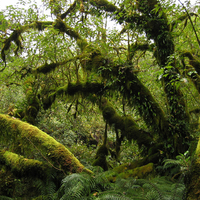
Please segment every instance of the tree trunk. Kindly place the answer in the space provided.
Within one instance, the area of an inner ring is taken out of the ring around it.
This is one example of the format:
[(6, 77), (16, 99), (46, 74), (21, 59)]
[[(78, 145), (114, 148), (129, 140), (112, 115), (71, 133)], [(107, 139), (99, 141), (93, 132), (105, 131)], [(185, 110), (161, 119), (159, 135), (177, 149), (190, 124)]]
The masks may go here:
[(27, 123), (21, 121), (17, 119), (1, 114), (0, 117), (0, 135), (1, 143), (10, 148), (12, 147), (12, 151), (16, 152), (16, 153), (25, 155), (25, 157), (33, 157), (37, 155), (36, 159), (41, 159), (49, 164), (53, 167), (65, 173), (72, 172), (81, 172), (83, 171), (89, 173), (93, 173), (89, 170), (84, 168), (84, 167), (74, 155), (63, 145), (58, 142), (53, 138), (44, 132), (40, 130), (36, 127)]

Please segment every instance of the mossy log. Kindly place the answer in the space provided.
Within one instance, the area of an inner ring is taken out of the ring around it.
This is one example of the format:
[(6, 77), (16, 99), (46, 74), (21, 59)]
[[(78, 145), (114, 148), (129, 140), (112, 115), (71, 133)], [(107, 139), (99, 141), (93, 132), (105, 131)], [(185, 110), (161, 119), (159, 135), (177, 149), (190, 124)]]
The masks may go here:
[(49, 166), (41, 161), (36, 160), (32, 159), (28, 159), (20, 155), (7, 151), (0, 150), (0, 163), (4, 165), (10, 169), (15, 175), (20, 177), (25, 176), (31, 176), (35, 177), (36, 176), (42, 178), (43, 178), (48, 175), (46, 173), (49, 168), (51, 168), (51, 166)]
[(127, 178), (131, 177), (138, 178), (142, 179), (140, 178), (145, 178), (151, 173), (153, 173), (154, 169), (154, 165), (153, 163), (149, 163), (149, 164), (139, 167), (137, 167), (133, 169), (126, 170), (118, 175), (118, 177), (123, 178)]
[(139, 179), (147, 178), (149, 176), (154, 176), (155, 174), (154, 169), (154, 165), (153, 163), (149, 163), (145, 165), (139, 166), (136, 165), (131, 163), (128, 163), (121, 165), (113, 169), (113, 173), (110, 173), (107, 177), (110, 182), (115, 182), (117, 178), (120, 178), (127, 179), (131, 177), (133, 177)]
[(36, 127), (29, 124), (21, 121), (18, 119), (13, 118), (6, 115), (0, 114), (0, 133), (2, 144), (12, 146), (12, 151), (18, 151), (15, 153), (25, 154), (28, 152), (34, 151), (38, 154), (43, 156), (40, 157), (56, 168), (66, 173), (71, 172), (80, 172), (84, 171), (88, 173), (93, 173), (89, 170), (84, 168), (84, 167), (74, 155), (63, 145), (58, 142), (53, 138), (44, 132), (40, 130)]

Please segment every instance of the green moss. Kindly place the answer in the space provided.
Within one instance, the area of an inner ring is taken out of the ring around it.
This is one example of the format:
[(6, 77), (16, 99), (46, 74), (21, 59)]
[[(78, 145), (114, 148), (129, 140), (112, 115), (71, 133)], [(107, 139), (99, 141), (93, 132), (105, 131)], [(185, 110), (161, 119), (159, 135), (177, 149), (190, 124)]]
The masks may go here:
[(137, 142), (140, 148), (143, 145), (149, 147), (152, 142), (152, 138), (149, 133), (139, 129), (139, 127), (135, 122), (132, 116), (122, 116), (122, 117), (118, 114), (116, 112), (112, 104), (104, 98), (102, 98), (100, 107), (102, 111), (105, 121), (109, 123), (111, 125), (115, 125), (116, 128), (121, 130), (121, 131), (126, 138), (131, 141), (132, 140), (138, 141)]
[(95, 160), (93, 163), (93, 166), (98, 166), (102, 167), (105, 171), (108, 170), (108, 165), (106, 159), (107, 154), (108, 156), (108, 147), (107, 149), (106, 145), (102, 145), (102, 147), (101, 145), (97, 151), (96, 155)]
[(48, 95), (43, 95), (42, 97), (42, 101), (44, 110), (45, 110), (49, 109), (54, 102), (56, 98), (56, 94), (54, 93), (49, 95), (47, 94)]
[(40, 161), (31, 159), (24, 158), (24, 157), (14, 153), (8, 151), (2, 152), (1, 150), (1, 161), (2, 159), (5, 163), (5, 165), (9, 167), (13, 173), (19, 176), (28, 176), (26, 175), (33, 176), (38, 176), (42, 177), (46, 175), (47, 165), (46, 165)]
[[(11, 141), (14, 146), (13, 149), (14, 149), (20, 145), (23, 150), (23, 152), (27, 152), (34, 151), (38, 154), (38, 152), (41, 154), (57, 168), (62, 171), (78, 172), (85, 171), (88, 173), (92, 173), (91, 171), (84, 168), (84, 167), (74, 156), (67, 148), (58, 142), (53, 138), (36, 127), (29, 124), (5, 115), (0, 115), (0, 128), (1, 126), (0, 134), (1, 140), (3, 144), (9, 143)], [(7, 141), (5, 140), (5, 136), (10, 139)]]
[(96, 157), (103, 155), (101, 156), (107, 156), (108, 154), (108, 149), (105, 145), (101, 145), (103, 146), (100, 146), (98, 150), (97, 149)]
[(118, 177), (122, 178), (126, 178), (125, 179), (130, 177), (139, 178), (143, 178), (147, 177), (150, 173), (153, 173), (154, 167), (153, 163), (149, 163), (149, 164), (139, 167), (129, 170), (123, 172), (118, 175)]
[(145, 162), (145, 159), (140, 159), (142, 160), (136, 160), (132, 162), (123, 164), (113, 169), (113, 171), (119, 174), (128, 170), (136, 168), (141, 166), (145, 164), (146, 160)]
[(108, 12), (114, 12), (118, 10), (118, 7), (106, 0), (92, 0), (90, 3), (95, 6), (99, 8)]
[(99, 156), (95, 159), (95, 160), (92, 165), (95, 166), (99, 166), (102, 167), (106, 172), (108, 169), (108, 165), (106, 159), (106, 157), (102, 155), (101, 155)]
[(45, 63), (45, 64), (39, 67), (38, 67), (34, 70), (32, 71), (38, 73), (42, 73), (46, 74), (50, 72), (55, 69), (55, 68), (59, 66), (59, 63), (51, 63), (49, 64)]

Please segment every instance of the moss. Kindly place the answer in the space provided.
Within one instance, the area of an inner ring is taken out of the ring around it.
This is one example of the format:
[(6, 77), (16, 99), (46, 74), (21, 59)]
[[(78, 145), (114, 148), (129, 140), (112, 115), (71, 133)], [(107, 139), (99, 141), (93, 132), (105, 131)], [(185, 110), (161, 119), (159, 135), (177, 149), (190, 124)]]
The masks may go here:
[(200, 62), (199, 58), (195, 57), (192, 53), (188, 51), (184, 51), (183, 53), (182, 51), (182, 56), (190, 58), (189, 59), (189, 64), (194, 67), (196, 71), (198, 74), (199, 76), (200, 74)]
[(124, 118), (122, 117), (118, 114), (117, 113), (113, 107), (113, 105), (108, 101), (104, 98), (102, 98), (100, 107), (102, 111), (103, 116), (105, 120), (106, 121), (111, 125), (115, 125), (115, 126), (117, 129), (124, 130)]
[(17, 47), (14, 52), (15, 52), (16, 55), (19, 49), (22, 49), (22, 44), (20, 38), (22, 33), (28, 30), (29, 29), (34, 28), (32, 29), (44, 30), (44, 28), (48, 27), (46, 26), (52, 25), (52, 22), (46, 21), (48, 22), (35, 22), (31, 24), (23, 26), (22, 26), (18, 29), (14, 30), (10, 36), (10, 37), (7, 38), (1, 51), (1, 56), (4, 62), (5, 62), (5, 51), (6, 51), (10, 48), (12, 40), (13, 41), (14, 41), (17, 46)]
[(98, 150), (97, 149), (96, 157), (103, 155), (101, 156), (107, 156), (108, 154), (108, 149), (105, 145), (101, 145), (103, 146), (100, 146)]
[(47, 168), (47, 165), (43, 163), (40, 161), (32, 159), (28, 159), (24, 157), (14, 153), (8, 151), (2, 152), (1, 150), (1, 161), (4, 161), (6, 166), (8, 166), (15, 175), (20, 176), (33, 176), (33, 177), (37, 176), (41, 177), (45, 177)]
[[(67, 148), (58, 142), (53, 138), (36, 127), (29, 124), (5, 115), (0, 115), (0, 128), (1, 126), (0, 134), (1, 140), (3, 144), (9, 143), (10, 140), (14, 146), (13, 149), (14, 149), (20, 145), (23, 150), (23, 152), (27, 152), (34, 151), (40, 155), (42, 154), (44, 157), (58, 169), (61, 171), (74, 172), (78, 172), (85, 171), (88, 173), (93, 173), (89, 170), (84, 168), (84, 167), (74, 156)], [(10, 138), (7, 142), (5, 138)]]
[(136, 160), (132, 162), (123, 164), (113, 169), (113, 171), (119, 174), (124, 172), (128, 170), (136, 168), (146, 164), (146, 163), (145, 159), (140, 159), (142, 160)]
[(104, 10), (108, 12), (114, 12), (119, 10), (118, 7), (106, 0), (92, 0), (90, 3), (94, 6), (95, 6), (100, 9)]
[(61, 95), (63, 94), (72, 96), (79, 93), (79, 94), (83, 94), (81, 95), (88, 97), (88, 95), (92, 94), (96, 94), (100, 95), (102, 93), (99, 91), (103, 91), (104, 85), (100, 82), (90, 82), (86, 81), (88, 82), (82, 82), (70, 83), (62, 87), (57, 88), (56, 92), (54, 93), (52, 93), (52, 95), (56, 94)]
[(42, 101), (44, 110), (45, 110), (49, 109), (54, 102), (56, 98), (56, 97), (55, 93), (49, 95), (47, 94), (48, 95), (43, 95), (42, 97)]
[(115, 125), (116, 128), (121, 130), (122, 134), (129, 140), (136, 140), (140, 148), (143, 145), (149, 147), (152, 142), (152, 138), (149, 133), (139, 129), (139, 127), (135, 122), (132, 116), (122, 116), (122, 117), (118, 114), (116, 112), (111, 103), (104, 98), (102, 98), (100, 107), (102, 111), (104, 119), (111, 125)]
[(96, 155), (95, 160), (93, 163), (93, 166), (98, 166), (102, 167), (105, 171), (108, 170), (108, 164), (106, 160), (106, 156), (108, 155), (108, 147), (107, 149), (106, 145), (102, 145), (102, 147), (101, 145), (97, 151)]
[(154, 167), (153, 163), (149, 163), (149, 164), (139, 167), (125, 171), (119, 174), (118, 177), (122, 178), (126, 178), (125, 179), (130, 177), (139, 178), (146, 178), (149, 174), (153, 173)]
[(52, 63), (48, 64), (46, 63), (43, 65), (38, 67), (34, 70), (32, 71), (35, 73), (41, 73), (46, 74), (52, 71), (57, 67), (59, 66), (59, 63)]
[(95, 160), (92, 165), (95, 166), (99, 166), (103, 168), (105, 172), (106, 171), (108, 170), (108, 165), (106, 159), (106, 157), (102, 155), (101, 155), (99, 156), (95, 159)]

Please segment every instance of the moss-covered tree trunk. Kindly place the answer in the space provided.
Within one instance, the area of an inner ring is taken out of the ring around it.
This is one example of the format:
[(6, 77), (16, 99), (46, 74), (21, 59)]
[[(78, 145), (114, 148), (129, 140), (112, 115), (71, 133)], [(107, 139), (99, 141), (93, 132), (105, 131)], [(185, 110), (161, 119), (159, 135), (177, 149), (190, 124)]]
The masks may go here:
[(32, 159), (28, 159), (18, 154), (13, 153), (13, 152), (2, 150), (0, 150), (0, 164), (2, 164), (9, 168), (16, 176), (21, 177), (29, 176), (33, 177), (46, 178), (48, 175), (49, 169), (53, 166), (50, 166), (46, 163), (42, 162), (38, 160)]
[[(164, 90), (166, 94), (169, 111), (169, 123), (165, 129), (168, 129), (167, 134), (161, 135), (160, 139), (165, 141), (166, 147), (172, 146), (167, 150), (173, 157), (182, 151), (182, 153), (188, 149), (188, 145), (186, 140), (189, 138), (189, 129), (188, 131), (189, 116), (184, 98), (179, 86), (179, 76), (178, 72), (176, 68), (176, 61), (174, 58), (174, 43), (167, 17), (165, 13), (162, 8), (161, 4), (156, 0), (142, 0), (138, 2), (138, 11), (142, 14), (140, 15), (133, 13), (133, 15), (125, 14), (118, 17), (120, 21), (124, 20), (134, 25), (142, 27), (146, 34), (148, 39), (153, 39), (155, 46), (155, 51), (154, 55), (159, 65), (164, 71), (162, 80), (163, 82)], [(159, 9), (156, 13), (154, 10), (156, 7)]]
[(21, 121), (17, 119), (1, 114), (0, 117), (0, 135), (1, 143), (6, 146), (10, 146), (12, 151), (17, 153), (23, 155), (28, 158), (29, 156), (34, 157), (35, 155), (35, 159), (40, 159), (46, 162), (53, 167), (67, 174), (69, 172), (80, 172), (84, 171), (88, 173), (93, 173), (89, 170), (84, 168), (84, 167), (74, 155), (63, 145), (58, 142), (53, 138), (44, 132), (40, 130), (36, 127), (29, 124)]

